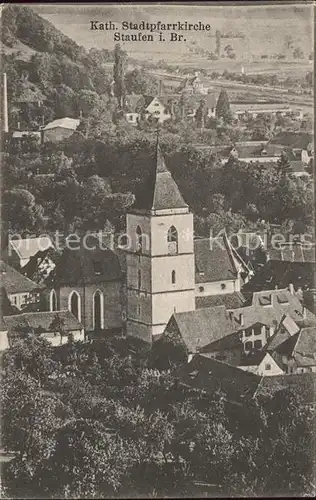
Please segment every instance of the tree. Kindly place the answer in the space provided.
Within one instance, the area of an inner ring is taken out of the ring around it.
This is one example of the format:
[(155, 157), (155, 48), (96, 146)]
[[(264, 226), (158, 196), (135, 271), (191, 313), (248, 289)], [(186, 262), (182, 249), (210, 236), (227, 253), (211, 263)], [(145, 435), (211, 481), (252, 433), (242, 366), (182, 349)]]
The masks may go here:
[(293, 58), (296, 59), (303, 59), (304, 57), (304, 53), (300, 47), (296, 47), (293, 52)]
[(126, 93), (129, 94), (153, 95), (157, 95), (158, 87), (157, 80), (153, 77), (146, 71), (142, 69), (135, 68), (131, 71), (126, 73), (125, 79)]
[(206, 105), (206, 101), (203, 99), (201, 99), (200, 103), (195, 115), (195, 119), (198, 127), (202, 129), (205, 127), (208, 115), (208, 110)]
[(280, 157), (277, 162), (277, 168), (278, 172), (282, 175), (290, 175), (292, 172), (292, 168), (290, 162), (286, 153), (284, 152), (282, 152)]
[(56, 314), (53, 320), (49, 326), (49, 330), (53, 332), (55, 334), (59, 334), (60, 336), (60, 344), (62, 344), (62, 339), (63, 337), (68, 335), (68, 333), (65, 328), (65, 320), (62, 318), (57, 314)]
[(121, 48), (119, 44), (116, 44), (114, 51), (114, 75), (113, 73), (114, 79), (114, 93), (117, 100), (119, 109), (121, 109), (124, 107), (124, 103), (126, 91), (125, 84), (125, 74), (126, 58), (126, 54)]
[(217, 118), (221, 118), (224, 122), (224, 123), (228, 123), (231, 121), (231, 117), (230, 106), (228, 96), (226, 90), (222, 89), (219, 95), (216, 106), (216, 116)]
[(36, 204), (35, 198), (32, 193), (25, 189), (16, 188), (9, 191), (5, 191), (3, 197), (3, 216), (4, 220), (8, 221), (9, 227), (11, 230), (19, 232), (31, 231), (40, 227), (43, 223), (43, 206)]

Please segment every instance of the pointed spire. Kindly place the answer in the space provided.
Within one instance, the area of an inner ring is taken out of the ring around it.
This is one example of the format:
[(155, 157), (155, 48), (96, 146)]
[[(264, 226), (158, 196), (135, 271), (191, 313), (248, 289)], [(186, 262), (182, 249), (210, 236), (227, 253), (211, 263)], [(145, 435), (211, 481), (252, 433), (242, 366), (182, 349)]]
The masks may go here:
[(154, 168), (147, 181), (140, 192), (140, 196), (136, 196), (136, 202), (134, 206), (136, 208), (147, 210), (162, 210), (182, 208), (188, 208), (188, 205), (184, 201), (177, 185), (166, 166), (165, 160), (160, 148), (159, 139), (159, 130), (157, 127), (157, 136), (155, 162)]

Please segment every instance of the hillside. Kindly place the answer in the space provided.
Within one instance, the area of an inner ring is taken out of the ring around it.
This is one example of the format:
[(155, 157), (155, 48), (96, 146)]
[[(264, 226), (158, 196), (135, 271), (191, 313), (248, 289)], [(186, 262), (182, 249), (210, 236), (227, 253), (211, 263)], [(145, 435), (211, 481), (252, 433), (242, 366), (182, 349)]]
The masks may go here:
[[(39, 124), (64, 116), (76, 117), (82, 109), (90, 108), (103, 94), (107, 94), (112, 77), (112, 68), (104, 67), (104, 63), (109, 63), (113, 58), (113, 53), (105, 49), (87, 51), (59, 30), (51, 23), (40, 16), (29, 7), (20, 5), (8, 5), (3, 8), (1, 19), (1, 35), (0, 44), (3, 70), (7, 73), (9, 110), (9, 129), (16, 129), (18, 121), (22, 127), (38, 129)], [(30, 95), (30, 90), (43, 97), (37, 99), (24, 98)], [(38, 101), (43, 102), (39, 110)]]
[(84, 59), (87, 55), (85, 49), (79, 45), (59, 30), (51, 23), (40, 16), (29, 7), (18, 5), (6, 5), (3, 10), (1, 20), (2, 27), (1, 32), (1, 41), (5, 47), (9, 49), (26, 50), (32, 49), (39, 52), (44, 52), (53, 53), (69, 57), (73, 61), (79, 61)]

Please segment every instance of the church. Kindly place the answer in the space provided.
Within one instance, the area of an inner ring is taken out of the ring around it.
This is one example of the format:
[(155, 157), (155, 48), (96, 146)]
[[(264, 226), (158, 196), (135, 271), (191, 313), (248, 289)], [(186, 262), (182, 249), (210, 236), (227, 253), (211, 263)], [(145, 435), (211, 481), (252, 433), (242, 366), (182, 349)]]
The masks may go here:
[(129, 248), (126, 254), (127, 334), (139, 337), (150, 342), (162, 334), (171, 316), (175, 313), (192, 311), (199, 307), (210, 307), (209, 299), (222, 296), (223, 300), (218, 303), (224, 305), (227, 298), (237, 298), (236, 308), (242, 306), (241, 285), (249, 280), (250, 271), (224, 235), (222, 239), (223, 246), (215, 245), (212, 249), (208, 239), (194, 239), (193, 215), (188, 205), (183, 198), (176, 183), (167, 168), (158, 144), (156, 154), (156, 158), (153, 170), (149, 171), (136, 197), (134, 205), (127, 215), (127, 231), (130, 241)]
[[(102, 249), (96, 244), (92, 244), (94, 239), (91, 233), (88, 249), (81, 245), (77, 250), (65, 248), (49, 276), (45, 276), (46, 309), (52, 312), (68, 309), (83, 326), (86, 336), (121, 331), (151, 343), (162, 334), (172, 315), (221, 305), (231, 309), (242, 307), (245, 302), (240, 290), (252, 274), (224, 233), (213, 246), (207, 238), (194, 238), (193, 214), (183, 198), (175, 181), (166, 166), (165, 160), (158, 145), (153, 159), (148, 159), (148, 167), (135, 191), (135, 202), (126, 216), (126, 246), (112, 249), (108, 246)], [(29, 278), (37, 281), (41, 262), (45, 257), (43, 252), (34, 257), (36, 270), (31, 266)]]

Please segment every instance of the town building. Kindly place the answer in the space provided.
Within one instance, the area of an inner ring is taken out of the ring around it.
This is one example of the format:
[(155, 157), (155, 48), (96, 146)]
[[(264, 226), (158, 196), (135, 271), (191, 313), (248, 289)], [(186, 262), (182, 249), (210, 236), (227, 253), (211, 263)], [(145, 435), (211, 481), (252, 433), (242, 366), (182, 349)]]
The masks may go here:
[(39, 311), (40, 305), (41, 292), (43, 291), (43, 287), (35, 283), (4, 262), (0, 260), (1, 287), (3, 287), (6, 295), (12, 305), (20, 311), (29, 308), (33, 308)]
[(4, 322), (7, 328), (8, 333), (9, 343), (11, 345), (15, 335), (24, 334), (34, 334), (42, 336), (53, 346), (58, 346), (69, 342), (70, 341), (84, 341), (84, 332), (82, 324), (78, 320), (70, 311), (66, 310), (50, 312), (46, 311), (42, 312), (18, 314), (19, 315), (4, 316)]
[(230, 243), (225, 233), (224, 235), (214, 238), (194, 239), (195, 266), (195, 286), (196, 300), (200, 307), (205, 307), (208, 303), (208, 296), (232, 294), (235, 292), (240, 292), (244, 284), (247, 283), (252, 274), (248, 267)]
[(122, 330), (123, 323), (122, 298), (122, 276), (120, 264), (118, 257), (110, 248), (102, 248), (99, 238), (91, 234), (84, 242), (80, 241), (75, 248), (65, 248), (53, 271), (49, 277), (50, 286), (46, 293), (47, 310), (53, 311), (69, 309), (82, 325), (86, 333), (93, 332)]
[(27, 265), (31, 258), (35, 256), (39, 252), (45, 251), (50, 248), (54, 248), (52, 240), (47, 236), (43, 236), (41, 237), (25, 238), (9, 239), (8, 246), (8, 257), (11, 264), (15, 267), (20, 269)]
[(80, 123), (80, 119), (68, 118), (70, 117), (66, 117), (59, 119), (57, 119), (49, 123), (42, 129), (43, 133), (43, 141), (46, 142), (50, 141), (54, 142), (66, 139), (73, 135), (76, 131)]
[(197, 71), (193, 77), (185, 78), (181, 83), (178, 88), (178, 93), (183, 93), (207, 95), (209, 88), (209, 87), (205, 78), (198, 72)]
[(287, 116), (294, 117), (297, 119), (303, 119), (303, 112), (300, 110), (296, 110), (289, 106), (282, 103), (276, 103), (254, 102), (250, 103), (246, 102), (230, 102), (230, 108), (233, 116), (239, 119), (249, 116), (256, 118), (259, 116), (271, 115), (274, 116)]

